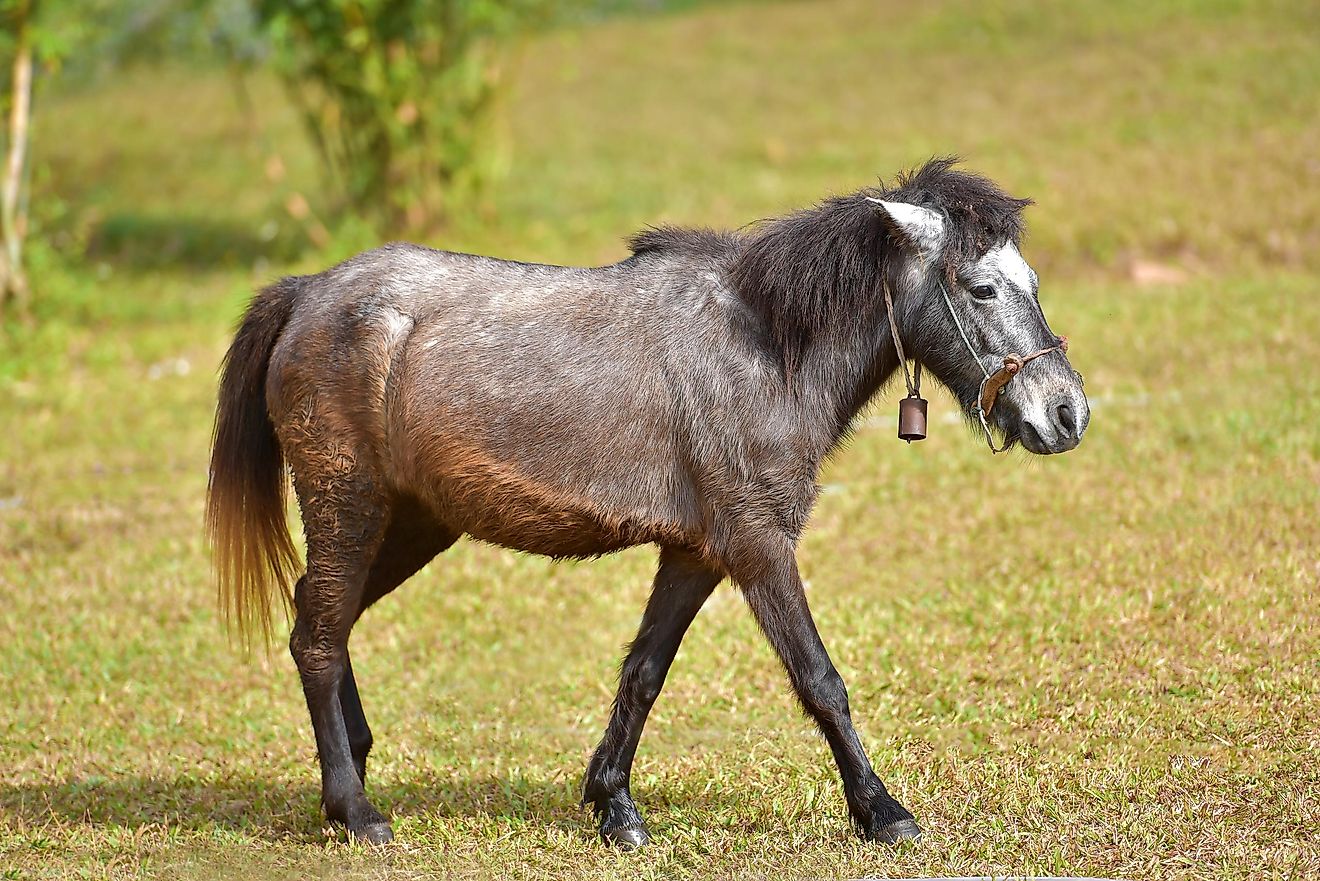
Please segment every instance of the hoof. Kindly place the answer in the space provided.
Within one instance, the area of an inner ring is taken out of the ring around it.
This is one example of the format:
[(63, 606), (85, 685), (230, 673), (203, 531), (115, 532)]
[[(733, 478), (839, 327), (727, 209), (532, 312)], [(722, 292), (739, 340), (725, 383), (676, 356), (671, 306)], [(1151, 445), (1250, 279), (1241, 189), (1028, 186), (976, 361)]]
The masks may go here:
[(626, 827), (602, 828), (600, 834), (603, 842), (607, 845), (625, 851), (632, 851), (642, 848), (650, 842), (650, 838), (644, 826), (628, 826)]
[(392, 842), (394, 837), (389, 823), (384, 821), (369, 823), (361, 827), (349, 829), (349, 836), (354, 841), (374, 845), (384, 845)]
[(919, 840), (922, 834), (920, 827), (911, 819), (902, 819), (889, 824), (873, 832), (870, 837), (872, 841), (892, 845)]

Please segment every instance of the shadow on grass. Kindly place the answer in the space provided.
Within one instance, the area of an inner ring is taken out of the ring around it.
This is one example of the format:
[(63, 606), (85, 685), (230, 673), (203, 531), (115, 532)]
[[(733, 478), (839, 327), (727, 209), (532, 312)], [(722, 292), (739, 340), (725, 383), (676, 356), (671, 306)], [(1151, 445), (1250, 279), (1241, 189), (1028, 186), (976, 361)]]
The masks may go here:
[(138, 828), (147, 825), (164, 825), (187, 832), (219, 829), (248, 831), (277, 838), (309, 838), (320, 833), (319, 792), (308, 785), (295, 787), (250, 778), (207, 783), (189, 779), (172, 780), (154, 777), (92, 778), (72, 781), (0, 787), (0, 815), (38, 826), (51, 822), (92, 827)]
[(297, 258), (309, 245), (306, 235), (289, 222), (268, 221), (264, 227), (219, 217), (119, 213), (109, 216), (97, 226), (87, 246), (87, 258), (137, 270), (187, 269), (249, 265), (259, 260), (289, 262)]
[[(184, 832), (236, 831), (262, 838), (315, 842), (323, 839), (324, 819), (319, 806), (319, 788), (251, 778), (207, 782), (153, 777), (125, 777), (0, 786), (0, 817), (39, 827), (53, 821), (62, 825), (131, 828), (160, 824)], [(452, 818), (461, 817), (511, 820), (522, 825), (556, 827), (595, 839), (595, 825), (588, 808), (581, 805), (578, 781), (489, 776), (472, 778), (446, 777), (375, 785), (368, 777), (368, 798), (395, 822), (420, 817)], [(741, 803), (736, 794), (681, 787), (682, 792), (657, 791), (641, 794), (644, 801), (657, 805), (681, 801), (686, 807), (719, 812), (736, 810)]]

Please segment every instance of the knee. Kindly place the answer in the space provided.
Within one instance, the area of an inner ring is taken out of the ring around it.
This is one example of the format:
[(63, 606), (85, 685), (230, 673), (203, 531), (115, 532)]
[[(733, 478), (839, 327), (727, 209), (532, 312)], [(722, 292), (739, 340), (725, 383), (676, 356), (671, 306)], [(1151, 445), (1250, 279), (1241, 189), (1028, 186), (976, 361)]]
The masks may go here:
[(810, 677), (802, 689), (802, 698), (807, 710), (814, 716), (826, 716), (836, 718), (848, 717), (850, 711), (848, 693), (843, 679), (831, 664), (828, 668)]
[(626, 673), (626, 690), (630, 698), (646, 706), (652, 705), (657, 699), (662, 689), (667, 671), (661, 664), (651, 658), (646, 658)]
[(342, 668), (346, 655), (345, 647), (335, 645), (331, 641), (313, 634), (303, 621), (299, 620), (294, 627), (289, 640), (290, 653), (298, 669), (304, 680), (318, 680), (328, 676), (337, 677)]

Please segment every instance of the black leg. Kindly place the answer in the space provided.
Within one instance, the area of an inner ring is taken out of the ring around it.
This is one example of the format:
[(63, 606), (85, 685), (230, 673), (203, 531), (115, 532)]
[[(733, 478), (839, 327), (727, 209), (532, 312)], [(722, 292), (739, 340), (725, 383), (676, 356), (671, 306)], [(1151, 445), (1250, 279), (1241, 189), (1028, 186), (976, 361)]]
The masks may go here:
[(769, 553), (742, 558), (751, 562), (735, 568), (734, 574), (759, 625), (783, 663), (800, 702), (819, 727), (828, 742), (840, 772), (849, 809), (861, 835), (870, 840), (891, 843), (918, 838), (920, 831), (911, 814), (892, 797), (872, 769), (851, 719), (847, 691), (822, 642), (811, 616), (791, 548), (781, 548)]
[[(352, 457), (324, 456), (323, 449), (339, 449), (324, 438), (313, 436), (316, 456), (304, 456), (304, 468), (293, 467), (294, 483), (300, 504), (307, 543), (307, 571), (295, 587), (294, 602), (296, 615), (289, 646), (300, 676), (315, 735), (321, 772), (322, 804), (329, 820), (345, 825), (351, 838), (371, 843), (386, 843), (394, 837), (387, 821), (368, 801), (354, 759), (341, 693), (346, 686), (356, 696), (356, 687), (344, 685), (348, 674), (348, 638), (362, 604), (367, 580), (388, 528), (389, 513), (370, 473), (346, 471), (341, 466), (353, 464)], [(337, 467), (316, 472), (312, 467), (329, 463)]]
[(321, 769), (323, 806), (329, 819), (345, 825), (351, 837), (371, 843), (384, 843), (393, 839), (387, 820), (368, 802), (354, 759), (341, 693), (347, 678), (348, 659), (347, 640), (366, 567), (362, 566), (355, 578), (351, 568), (318, 565), (315, 549), (309, 548), (309, 572), (299, 581), (295, 594), (297, 615), (289, 647), (297, 665), (314, 730)]
[[(397, 506), (381, 546), (369, 571), (356, 617), (360, 617), (367, 608), (392, 591), (456, 541), (457, 534), (439, 525), (417, 503), (402, 503)], [(365, 716), (354, 675), (350, 656), (346, 656), (344, 677), (341, 682), (339, 694), (354, 765), (360, 780), (365, 784), (367, 758), (373, 744), (373, 736)]]
[(584, 802), (590, 802), (600, 822), (600, 833), (604, 842), (631, 850), (647, 843), (649, 836), (629, 790), (631, 767), (647, 716), (662, 688), (669, 669), (690, 623), (723, 576), (686, 551), (668, 548), (662, 549), (659, 570), (638, 632), (621, 669), (619, 687), (606, 733), (590, 761), (584, 787)]
[(365, 716), (352, 669), (351, 656), (346, 654), (344, 675), (340, 685), (339, 696), (342, 709), (354, 767), (364, 786), (366, 781), (366, 761), (373, 744), (373, 736)]

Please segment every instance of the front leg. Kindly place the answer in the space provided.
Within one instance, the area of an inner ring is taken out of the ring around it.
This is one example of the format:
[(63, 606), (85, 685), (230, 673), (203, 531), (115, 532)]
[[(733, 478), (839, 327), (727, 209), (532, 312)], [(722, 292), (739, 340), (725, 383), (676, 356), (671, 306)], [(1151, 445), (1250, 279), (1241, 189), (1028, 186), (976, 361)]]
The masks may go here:
[(681, 642), (692, 620), (723, 576), (688, 551), (664, 547), (652, 592), (636, 637), (622, 666), (618, 691), (606, 733), (590, 761), (584, 785), (584, 802), (590, 802), (600, 823), (600, 834), (605, 843), (631, 851), (646, 844), (650, 838), (629, 789), (632, 763), (648, 713), (657, 698)]
[(892, 844), (918, 838), (921, 833), (911, 814), (892, 797), (872, 769), (851, 719), (846, 686), (831, 661), (812, 618), (798, 572), (791, 543), (786, 540), (768, 549), (740, 555), (742, 562), (730, 571), (741, 587), (756, 620), (783, 663), (800, 702), (819, 727), (830, 746), (840, 772), (849, 809), (861, 835), (869, 840)]

